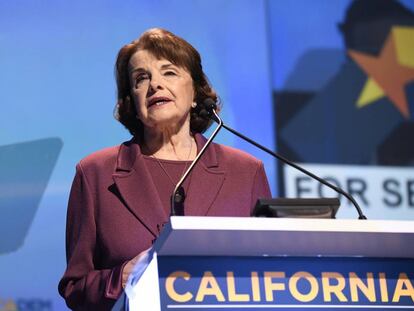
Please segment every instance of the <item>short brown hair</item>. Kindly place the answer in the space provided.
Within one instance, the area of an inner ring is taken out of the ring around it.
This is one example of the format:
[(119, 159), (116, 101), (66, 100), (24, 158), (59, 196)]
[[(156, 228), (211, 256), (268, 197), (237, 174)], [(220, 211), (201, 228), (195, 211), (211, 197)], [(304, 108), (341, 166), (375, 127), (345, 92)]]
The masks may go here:
[(218, 98), (202, 69), (201, 58), (197, 50), (185, 40), (164, 29), (154, 28), (143, 33), (141, 37), (122, 47), (118, 54), (115, 69), (117, 88), (117, 104), (115, 108), (115, 118), (123, 124), (133, 136), (143, 137), (144, 125), (137, 117), (137, 113), (136, 108), (131, 98), (131, 86), (128, 68), (129, 61), (133, 54), (139, 50), (145, 50), (151, 53), (158, 59), (165, 59), (171, 62), (175, 65), (183, 68), (189, 72), (192, 78), (195, 92), (195, 101), (197, 104), (195, 108), (191, 108), (190, 117), (190, 127), (192, 132), (203, 133), (210, 126), (211, 121), (202, 116), (206, 116), (204, 102), (208, 97), (217, 102)]

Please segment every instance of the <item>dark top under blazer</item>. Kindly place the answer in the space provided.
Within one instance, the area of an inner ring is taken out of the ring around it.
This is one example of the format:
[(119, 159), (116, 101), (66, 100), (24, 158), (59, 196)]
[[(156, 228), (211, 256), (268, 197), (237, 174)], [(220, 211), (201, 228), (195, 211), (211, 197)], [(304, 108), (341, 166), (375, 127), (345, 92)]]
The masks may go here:
[[(150, 174), (147, 169), (138, 143), (132, 140), (119, 146), (96, 152), (82, 160), (77, 165), (68, 205), (66, 240), (67, 268), (59, 284), (59, 291), (69, 307), (78, 310), (105, 310), (110, 309), (122, 292), (121, 280), (122, 270), (126, 262), (151, 246), (153, 241), (159, 234), (159, 229), (168, 221), (168, 217), (162, 205)], [(269, 188), (262, 162), (239, 150), (213, 143), (206, 151), (192, 173), (190, 188), (185, 203), (185, 214), (196, 216), (249, 216), (257, 198), (270, 196)], [(202, 135), (195, 134), (198, 151), (207, 141)]]

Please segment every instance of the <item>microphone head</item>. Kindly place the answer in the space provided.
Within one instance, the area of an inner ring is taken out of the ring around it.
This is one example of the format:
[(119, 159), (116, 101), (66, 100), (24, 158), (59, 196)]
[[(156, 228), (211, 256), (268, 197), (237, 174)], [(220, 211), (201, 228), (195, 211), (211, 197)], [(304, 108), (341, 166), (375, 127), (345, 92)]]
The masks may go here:
[(203, 108), (201, 112), (200, 110), (200, 116), (206, 119), (211, 119), (215, 121), (215, 122), (219, 122), (218, 121), (213, 111), (216, 111), (217, 107), (217, 105), (213, 99), (209, 98), (208, 98), (203, 101)]
[(203, 103), (204, 103), (205, 109), (210, 113), (212, 113), (212, 110), (216, 110), (217, 108), (217, 106), (215, 102), (212, 98), (208, 98), (206, 99), (205, 99)]

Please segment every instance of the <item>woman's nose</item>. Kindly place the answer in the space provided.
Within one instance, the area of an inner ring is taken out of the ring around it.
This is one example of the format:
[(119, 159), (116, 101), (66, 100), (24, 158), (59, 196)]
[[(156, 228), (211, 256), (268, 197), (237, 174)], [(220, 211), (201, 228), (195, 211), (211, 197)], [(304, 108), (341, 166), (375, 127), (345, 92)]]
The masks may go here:
[(152, 75), (150, 80), (149, 87), (149, 92), (155, 93), (157, 90), (163, 89), (162, 83), (162, 79), (159, 74), (155, 74), (153, 75)]

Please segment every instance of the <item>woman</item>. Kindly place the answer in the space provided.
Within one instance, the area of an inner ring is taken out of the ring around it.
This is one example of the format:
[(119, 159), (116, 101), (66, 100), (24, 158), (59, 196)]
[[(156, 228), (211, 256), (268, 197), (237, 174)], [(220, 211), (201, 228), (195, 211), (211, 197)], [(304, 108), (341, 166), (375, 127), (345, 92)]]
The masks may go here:
[[(125, 46), (120, 50), (116, 64), (116, 72), (118, 92), (117, 119), (133, 134), (133, 139), (123, 144), (94, 153), (79, 162), (70, 195), (67, 220), (67, 269), (59, 285), (59, 291), (70, 308), (81, 310), (109, 310), (122, 292), (123, 287), (134, 264), (159, 235), (162, 227), (168, 220), (170, 208), (170, 196), (176, 184), (207, 140), (201, 135), (211, 122), (203, 118), (203, 102), (209, 97), (217, 102), (217, 96), (210, 86), (203, 72), (199, 53), (186, 41), (163, 29), (151, 29), (143, 34), (139, 39)], [(212, 216), (249, 216), (257, 198), (271, 196), (262, 163), (244, 152), (216, 144), (211, 144), (183, 186), (186, 194), (185, 215)]]

